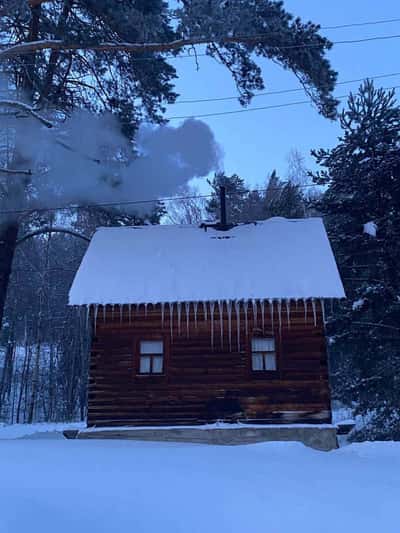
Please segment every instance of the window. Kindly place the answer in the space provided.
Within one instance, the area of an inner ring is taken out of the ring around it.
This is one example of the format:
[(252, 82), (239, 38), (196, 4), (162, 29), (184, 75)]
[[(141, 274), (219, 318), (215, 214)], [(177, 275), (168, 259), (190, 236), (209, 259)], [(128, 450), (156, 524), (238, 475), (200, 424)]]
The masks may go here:
[(164, 352), (163, 341), (157, 341), (140, 341), (140, 357), (139, 374), (163, 374)]
[(252, 371), (276, 371), (277, 369), (276, 353), (275, 348), (275, 342), (274, 338), (262, 338), (256, 337), (252, 339), (251, 349), (252, 347)]

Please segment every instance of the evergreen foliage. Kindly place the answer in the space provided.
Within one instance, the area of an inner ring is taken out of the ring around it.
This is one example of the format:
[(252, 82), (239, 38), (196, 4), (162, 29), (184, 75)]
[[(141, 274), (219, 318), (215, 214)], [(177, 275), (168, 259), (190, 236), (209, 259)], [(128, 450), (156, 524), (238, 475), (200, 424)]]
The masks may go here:
[[(355, 95), (350, 96), (347, 107), (341, 114), (340, 121), (343, 132), (336, 147), (331, 150), (319, 150), (314, 152), (317, 161), (324, 169), (314, 176), (316, 183), (326, 185), (328, 189), (316, 206), (323, 212), (345, 286), (347, 300), (339, 305), (329, 322), (331, 362), (334, 388), (337, 397), (346, 402), (355, 402), (358, 413), (368, 415), (369, 423), (366, 429), (355, 437), (390, 438), (400, 439), (400, 230), (400, 108), (393, 91), (377, 90), (371, 81), (366, 81)], [(376, 237), (370, 228), (377, 228)]]

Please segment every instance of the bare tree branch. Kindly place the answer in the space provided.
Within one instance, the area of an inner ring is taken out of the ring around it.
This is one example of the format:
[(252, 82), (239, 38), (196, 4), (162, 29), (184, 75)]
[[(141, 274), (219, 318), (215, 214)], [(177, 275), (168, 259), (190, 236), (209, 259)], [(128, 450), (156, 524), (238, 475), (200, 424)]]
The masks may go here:
[(19, 245), (31, 238), (37, 236), (46, 234), (59, 233), (68, 234), (78, 238), (80, 238), (90, 243), (90, 239), (86, 236), (81, 234), (65, 228), (55, 227), (46, 227), (32, 232), (31, 232), (23, 236), (18, 240), (16, 244)]
[(48, 128), (53, 128), (54, 124), (41, 115), (32, 107), (22, 102), (14, 100), (0, 100), (0, 107), (11, 107), (27, 113), (31, 115), (32, 117), (36, 119)]
[(11, 174), (26, 175), (30, 176), (32, 175), (32, 171), (30, 170), (15, 170), (7, 168), (0, 168), (0, 173), (8, 174), (13, 175)]
[(353, 322), (353, 324), (369, 327), (378, 327), (392, 329), (396, 331), (400, 331), (400, 328), (393, 326), (380, 323), (362, 322)]

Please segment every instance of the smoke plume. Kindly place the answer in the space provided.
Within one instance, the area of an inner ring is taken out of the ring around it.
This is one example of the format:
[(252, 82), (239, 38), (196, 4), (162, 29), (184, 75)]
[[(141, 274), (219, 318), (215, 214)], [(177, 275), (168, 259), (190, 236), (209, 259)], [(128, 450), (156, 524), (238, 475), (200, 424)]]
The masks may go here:
[[(36, 172), (32, 179), (35, 191), (34, 203), (46, 207), (52, 204), (86, 203), (125, 202), (160, 198), (174, 195), (193, 178), (203, 177), (218, 169), (221, 157), (221, 151), (209, 126), (198, 120), (190, 119), (177, 126), (142, 126), (139, 130), (135, 146), (136, 154), (135, 158), (133, 147), (120, 132), (120, 126), (116, 118), (110, 115), (95, 116), (87, 112), (74, 113), (64, 124), (53, 129), (40, 128), (32, 119), (27, 119), (18, 135), (18, 148), (23, 160), (31, 163)], [(137, 212), (141, 206), (136, 204), (132, 209)], [(141, 210), (150, 208), (146, 204)]]

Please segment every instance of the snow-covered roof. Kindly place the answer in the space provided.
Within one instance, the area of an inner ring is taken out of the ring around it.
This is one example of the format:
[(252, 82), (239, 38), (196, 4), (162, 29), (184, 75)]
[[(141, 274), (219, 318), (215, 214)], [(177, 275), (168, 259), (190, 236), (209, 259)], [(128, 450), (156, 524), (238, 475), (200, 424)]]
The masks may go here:
[(196, 226), (180, 225), (159, 225), (134, 227), (100, 228), (94, 235), (73, 282), (68, 301), (72, 305), (105, 304), (120, 304), (257, 299), (341, 298), (345, 296), (342, 284), (322, 220), (318, 218), (296, 219), (272, 218), (265, 221), (237, 226), (228, 231), (220, 231), (210, 228), (206, 231)]

